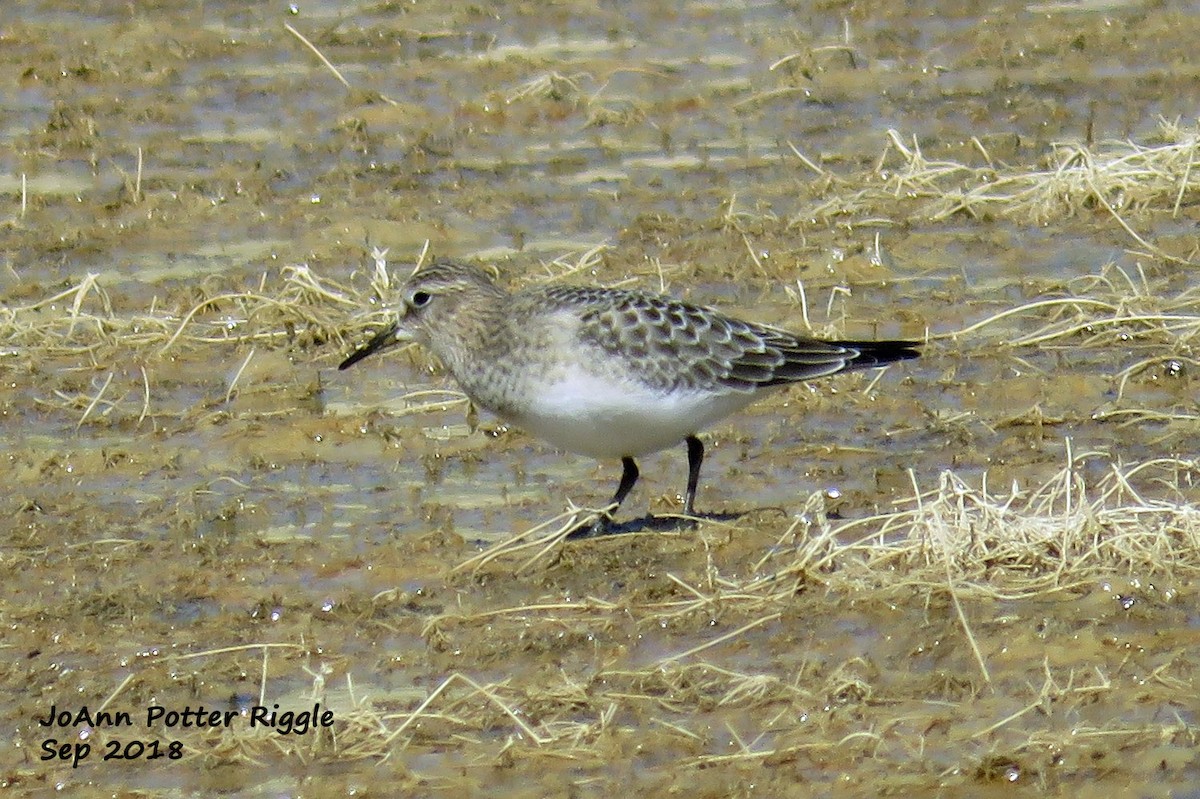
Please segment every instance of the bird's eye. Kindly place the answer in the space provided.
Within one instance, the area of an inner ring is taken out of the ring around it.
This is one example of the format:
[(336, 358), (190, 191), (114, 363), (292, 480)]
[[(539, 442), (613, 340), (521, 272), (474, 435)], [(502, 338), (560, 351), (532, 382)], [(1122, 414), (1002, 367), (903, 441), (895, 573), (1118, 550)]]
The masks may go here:
[(423, 291), (415, 291), (411, 298), (411, 303), (413, 307), (418, 308), (422, 307), (428, 304), (431, 299), (430, 293)]

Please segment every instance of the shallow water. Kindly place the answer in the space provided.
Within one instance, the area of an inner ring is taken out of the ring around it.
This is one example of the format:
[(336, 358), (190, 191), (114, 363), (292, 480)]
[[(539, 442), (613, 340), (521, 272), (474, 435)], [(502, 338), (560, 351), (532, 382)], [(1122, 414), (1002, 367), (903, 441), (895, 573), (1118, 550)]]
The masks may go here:
[[(929, 158), (1045, 168), (1053, 141), (1155, 138), (1158, 117), (1192, 119), (1200, 94), (1191, 65), (1200, 7), (1106, 7), (1076, 13), (1051, 6), (718, 3), (582, 6), (436, 4), (131, 5), (16, 2), (0, 21), (0, 291), (6, 311), (32, 305), (98, 275), (84, 310), (126, 318), (166, 308), (174, 325), (118, 334), (86, 320), (64, 329), (71, 296), (28, 313), (0, 346), (0, 455), (8, 465), (1, 644), (12, 654), (0, 691), (11, 744), (0, 757), (0, 783), (34, 794), (108, 795), (121, 787), (173, 795), (430, 794), (588, 795), (616, 789), (720, 795), (1078, 795), (1085, 784), (1119, 796), (1185, 795), (1198, 789), (1195, 560), (1155, 573), (1091, 573), (1046, 595), (1006, 596), (1002, 577), (968, 575), (954, 600), (902, 564), (884, 564), (860, 593), (838, 580), (847, 563), (798, 577), (794, 604), (756, 604), (733, 587), (764, 576), (802, 543), (787, 533), (817, 492), (834, 518), (863, 519), (934, 488), (945, 469), (976, 485), (1037, 487), (1069, 463), (1093, 486), (1120, 465), (1191, 453), (1191, 424), (1165, 420), (1125, 426), (1111, 411), (1194, 409), (1191, 351), (1137, 338), (1094, 346), (1089, 331), (1050, 347), (1007, 347), (1051, 318), (1020, 314), (975, 333), (930, 343), (922, 360), (782, 391), (709, 432), (700, 508), (749, 515), (735, 524), (575, 543), (530, 570), (505, 560), (465, 575), (450, 568), (575, 504), (594, 507), (612, 494), (620, 467), (554, 451), (485, 417), (472, 431), (461, 403), (404, 416), (400, 394), (454, 386), (418, 352), (334, 369), (354, 344), (282, 329), (267, 341), (232, 299), (196, 314), (214, 341), (165, 340), (203, 297), (249, 291), (278, 297), (285, 267), (304, 263), (327, 279), (364, 288), (374, 246), (385, 247), (398, 277), (421, 252), (491, 259), (513, 284), (548, 278), (596, 244), (609, 247), (573, 280), (660, 289), (772, 324), (803, 329), (804, 309), (817, 332), (855, 337), (942, 336), (1029, 301), (1079, 292), (1111, 263), (1159, 299), (1195, 288), (1195, 270), (1149, 256), (1101, 209), (1035, 222), (963, 214), (937, 221), (918, 202), (857, 210), (844, 198), (887, 148), (889, 128)], [(180, 730), (184, 760), (42, 762), (40, 717), (51, 706), (248, 708), (261, 697), (290, 708), (322, 700), (338, 714), (334, 734), (270, 739)], [(683, 447), (648, 458), (622, 516), (678, 512), (685, 475)], [(1136, 231), (1183, 258), (1195, 250), (1196, 197), (1187, 195), (1178, 212), (1134, 217)], [(357, 753), (372, 723), (392, 731), (454, 673), (494, 687), (492, 700), (459, 686), (376, 753)], [(1132, 476), (1131, 488), (1156, 501), (1196, 502), (1193, 468), (1167, 484), (1156, 470)], [(352, 85), (348, 91), (283, 24), (304, 33)], [(1121, 382), (1121, 371), (1160, 355), (1165, 359)], [(521, 725), (559, 736), (538, 745)]]

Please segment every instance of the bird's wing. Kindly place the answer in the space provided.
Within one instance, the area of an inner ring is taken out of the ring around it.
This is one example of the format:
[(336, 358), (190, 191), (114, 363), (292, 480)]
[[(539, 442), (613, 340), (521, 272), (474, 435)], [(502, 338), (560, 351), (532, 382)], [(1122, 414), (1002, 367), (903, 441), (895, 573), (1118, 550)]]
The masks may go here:
[(626, 362), (630, 373), (653, 388), (746, 391), (832, 374), (853, 366), (862, 353), (859, 343), (826, 342), (739, 320), (712, 310), (662, 296), (615, 289), (561, 287), (545, 290), (548, 301), (579, 314), (579, 340)]

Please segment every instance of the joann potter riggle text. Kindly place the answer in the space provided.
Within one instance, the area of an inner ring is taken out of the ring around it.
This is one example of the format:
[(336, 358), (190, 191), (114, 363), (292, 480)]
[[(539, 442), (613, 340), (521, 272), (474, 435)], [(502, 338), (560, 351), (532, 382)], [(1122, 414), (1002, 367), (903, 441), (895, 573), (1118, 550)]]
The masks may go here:
[[(236, 719), (246, 718), (251, 728), (260, 726), (269, 727), (284, 735), (293, 734), (302, 735), (313, 729), (333, 726), (334, 712), (328, 709), (322, 710), (320, 703), (314, 703), (311, 710), (295, 711), (289, 710), (280, 712), (278, 703), (272, 706), (252, 706), (245, 712), (234, 710), (208, 710), (203, 706), (172, 709), (161, 706), (149, 706), (145, 712), (145, 727), (171, 729), (230, 727)], [(41, 727), (135, 727), (133, 716), (129, 711), (90, 711), (85, 704), (76, 710), (61, 710), (53, 704), (46, 717), (37, 719)]]

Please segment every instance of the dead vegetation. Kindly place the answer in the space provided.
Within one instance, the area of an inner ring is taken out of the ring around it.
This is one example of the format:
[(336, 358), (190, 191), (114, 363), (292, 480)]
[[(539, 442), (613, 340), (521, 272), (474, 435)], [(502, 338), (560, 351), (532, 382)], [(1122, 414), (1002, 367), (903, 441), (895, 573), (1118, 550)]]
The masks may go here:
[[(1195, 265), (1194, 237), (1162, 235), (1163, 224), (1191, 220), (1197, 201), (1197, 126), (1163, 121), (1155, 142), (1054, 143), (1034, 165), (1007, 162), (973, 138), (969, 158), (927, 157), (918, 139), (890, 130), (869, 169), (838, 169), (796, 144), (765, 168), (786, 173), (790, 204), (730, 195), (687, 225), (656, 209), (637, 217), (618, 243), (586, 245), (553, 261), (529, 253), (563, 251), (549, 238), (509, 261), (529, 269), (506, 279), (621, 283), (677, 291), (696, 283), (761, 285), (788, 295), (809, 329), (839, 333), (853, 280), (834, 270), (803, 277), (771, 241), (808, 254), (869, 230), (967, 225), (1090, 225), (1131, 247), (1133, 258), (1078, 278), (1029, 273), (1027, 301), (950, 289), (942, 306), (905, 294), (909, 312), (933, 331), (905, 381), (847, 383), (771, 411), (791, 419), (835, 405), (855, 434), (882, 426), (907, 434), (889, 453), (879, 443), (790, 446), (773, 467), (792, 475), (796, 505), (676, 532), (566, 541), (584, 508), (555, 512), (570, 489), (536, 484), (537, 506), (505, 501), (500, 512), (452, 506), (439, 492), (442, 472), (456, 469), (470, 491), (484, 460), (504, 462), (530, 445), (503, 432), (436, 437), (464, 411), (458, 393), (421, 386), (388, 403), (354, 397), (334, 410), (322, 400), (321, 374), (378, 326), (406, 265), (391, 270), (376, 249), (360, 271), (299, 264), (208, 279), (130, 300), (94, 273), (32, 291), (24, 264), (6, 264), (18, 289), (0, 308), (0, 351), (5, 369), (8, 465), (16, 479), (5, 508), (6, 644), (14, 653), (5, 703), (20, 727), (4, 783), (42, 781), (30, 706), (44, 698), (95, 697), (107, 708), (150, 702), (325, 703), (338, 714), (333, 730), (290, 738), (265, 729), (179, 732), (198, 780), (233, 771), (231, 784), (261, 786), (264, 767), (314, 781), (314, 790), (558, 795), (570, 792), (723, 795), (867, 795), (976, 794), (993, 786), (1072, 796), (1082, 784), (1118, 792), (1140, 782), (1195, 783), (1197, 746), (1194, 612), (1200, 551), (1193, 373), (1200, 295), (1181, 273)], [(546, 53), (618, 46), (599, 41), (487, 48), (469, 63), (477, 72), (507, 66), (482, 99), (456, 107), (452, 134), (394, 146), (425, 169), (502, 176), (512, 165), (485, 148), (457, 147), (471, 127), (570, 116), (584, 137), (655, 120), (653, 102), (613, 87), (627, 71), (554, 64)], [(551, 142), (569, 174), (575, 148), (595, 147), (606, 159), (579, 182), (595, 197), (648, 170), (661, 185), (740, 156), (755, 170), (766, 161), (748, 142), (688, 148), (664, 124), (653, 143)], [(1109, 391), (1102, 405), (1061, 392), (996, 411), (966, 402), (1019, 372), (1047, 383), (1085, 370)], [(901, 490), (878, 490), (867, 513), (814, 486), (852, 476), (864, 451), (881, 487), (898, 461)], [(807, 83), (759, 91), (734, 79), (714, 91), (742, 116), (807, 93)], [(846, 23), (845, 43), (775, 60), (769, 69), (864, 61)], [(6, 226), (28, 246), (39, 234), (23, 178)], [(122, 202), (168, 210), (171, 203), (143, 179), (141, 149)], [(900, 278), (876, 234), (864, 285)], [(524, 514), (540, 520), (479, 543), (466, 530)], [(1075, 436), (1098, 427), (1129, 443), (1135, 459), (1113, 446), (1076, 449)], [(397, 101), (365, 89), (362, 116), (382, 128)], [(413, 48), (460, 33), (385, 29)], [(310, 38), (289, 29), (348, 89), (355, 85)], [(759, 433), (738, 486), (755, 483), (752, 459), (774, 444)], [(104, 147), (104, 121), (85, 116), (86, 147)], [(726, 105), (682, 92), (665, 105), (687, 109)], [(658, 83), (681, 69), (665, 62), (635, 74)], [(363, 121), (357, 145), (368, 151), (386, 139)], [(942, 324), (937, 311), (967, 307), (969, 322)], [(499, 482), (525, 485), (524, 460)], [(964, 453), (964, 468), (941, 468), (949, 451)], [(410, 373), (433, 366), (414, 351)]]
[[(573, 509), (427, 575), (428, 584), (459, 595), (454, 608), (422, 615), (419, 635), (431, 652), (456, 652), (479, 663), (505, 662), (513, 650), (553, 662), (580, 659), (587, 665), (489, 679), (455, 667), (411, 701), (395, 702), (333, 686), (321, 672), (308, 699), (338, 706), (336, 733), (285, 739), (266, 731), (183, 734), (187, 749), (212, 762), (263, 764), (279, 757), (326, 762), (396, 758), (396, 753), (453, 752), (530, 769), (561, 762), (602, 782), (613, 758), (636, 750), (652, 735), (657, 758), (670, 755), (682, 769), (732, 775), (747, 764), (782, 766), (799, 774), (845, 767), (866, 755), (894, 765), (897, 783), (934, 779), (909, 761), (913, 747), (954, 745), (961, 753), (948, 784), (1028, 779), (1059, 785), (1087, 772), (1088, 753), (1150, 746), (1195, 746), (1195, 729), (1181, 721), (1121, 720), (1123, 660), (1102, 656), (1082, 671), (1053, 653), (1014, 671), (996, 637), (1010, 621), (988, 607), (1081, 602), (1113, 617), (1151, 607), (1171, 615), (1200, 568), (1200, 517), (1195, 508), (1198, 464), (1174, 456), (1123, 465), (1098, 452), (1073, 453), (1068, 441), (1067, 460), (1048, 480), (1001, 486), (947, 472), (933, 477), (910, 469), (912, 492), (885, 512), (853, 519), (831, 518), (822, 492), (789, 517), (703, 523), (698, 531), (568, 543), (564, 537), (585, 511)], [(360, 290), (322, 278), (303, 265), (289, 267), (249, 292), (224, 291), (185, 309), (120, 312), (94, 277), (44, 300), (6, 309), (3, 323), (10, 353), (103, 360), (134, 352), (146, 358), (234, 345), (271, 348), (290, 342), (313, 357), (338, 357), (373, 325), (392, 287), (382, 253), (377, 253)], [(1076, 283), (1077, 295), (1040, 300), (989, 317), (945, 337), (965, 349), (1002, 344), (1019, 355), (1057, 347), (1092, 350), (1123, 343), (1187, 353), (1200, 317), (1193, 294), (1162, 297), (1149, 282), (1113, 269)], [(816, 606), (916, 607), (939, 618), (936, 646), (885, 633), (884, 654), (833, 661), (804, 654), (816, 645), (803, 623)], [(548, 586), (562, 573), (604, 574), (607, 555), (632, 545), (661, 552), (666, 541), (694, 554), (635, 592), (602, 590), (565, 598)], [(78, 413), (77, 430), (125, 402), (144, 417), (154, 402), (151, 390), (128, 397), (108, 394), (111, 373), (93, 396), (56, 394), (61, 410)], [(1166, 701), (1191, 684), (1184, 648), (1149, 657), (1142, 701)], [(880, 666), (920, 659), (925, 645), (942, 651), (932, 672), (889, 678)], [(1021, 611), (1011, 617), (1025, 625), (1010, 646), (1034, 646), (1046, 635)], [(1112, 376), (1117, 390), (1163, 360), (1154, 355)], [(487, 588), (513, 582), (524, 599), (507, 605)], [(985, 724), (971, 708), (1002, 699), (999, 719)], [(385, 616), (403, 597), (388, 590), (371, 600)], [(1125, 407), (1108, 415), (1143, 420), (1163, 412)], [(646, 638), (660, 638), (656, 652), (630, 656)], [(427, 410), (425, 393), (413, 393), (408, 414)], [(577, 262), (549, 267), (550, 276), (580, 272)], [(224, 653), (198, 651), (186, 660), (220, 659)], [(1067, 721), (1095, 717), (1097, 707), (1108, 708), (1108, 721)], [(911, 717), (936, 716), (916, 730)], [(1093, 629), (1096, 619), (1079, 622), (1076, 631)], [(405, 768), (403, 780), (421, 781)]]

